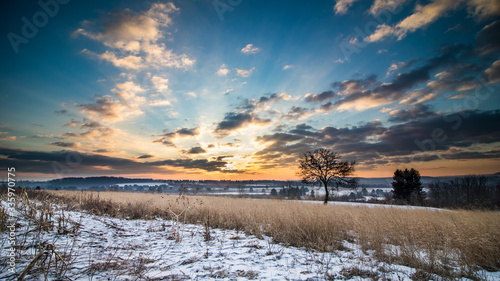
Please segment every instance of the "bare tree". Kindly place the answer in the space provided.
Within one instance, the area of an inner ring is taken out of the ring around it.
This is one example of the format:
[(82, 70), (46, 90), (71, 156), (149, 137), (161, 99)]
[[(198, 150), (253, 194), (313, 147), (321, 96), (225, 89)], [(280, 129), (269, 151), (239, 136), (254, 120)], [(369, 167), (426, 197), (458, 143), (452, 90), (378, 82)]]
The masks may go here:
[(323, 204), (327, 204), (329, 197), (328, 183), (348, 183), (349, 181), (345, 177), (352, 175), (354, 171), (355, 161), (340, 161), (341, 156), (327, 149), (320, 148), (313, 151), (304, 153), (300, 159), (299, 171), (297, 173), (305, 183), (312, 181), (315, 182), (321, 182), (324, 186), (326, 194)]

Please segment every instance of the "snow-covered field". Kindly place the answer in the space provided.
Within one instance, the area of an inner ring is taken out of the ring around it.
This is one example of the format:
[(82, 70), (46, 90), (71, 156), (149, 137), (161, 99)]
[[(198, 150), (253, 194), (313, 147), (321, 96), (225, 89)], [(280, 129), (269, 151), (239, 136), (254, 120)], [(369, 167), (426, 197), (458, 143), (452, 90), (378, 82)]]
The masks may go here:
[[(358, 245), (344, 241), (345, 250), (327, 253), (275, 244), (270, 237), (257, 237), (232, 230), (208, 229), (201, 225), (184, 224), (160, 219), (150, 220), (128, 220), (97, 216), (80, 212), (56, 210), (51, 218), (55, 226), (47, 231), (41, 231), (38, 226), (22, 218), (21, 212), (14, 212), (17, 224), (16, 233), (17, 244), (25, 247), (19, 252), (23, 255), (16, 257), (15, 272), (19, 275), (38, 252), (39, 244), (56, 246), (54, 252), (47, 251), (30, 270), (25, 280), (44, 280), (44, 270), (51, 258), (55, 261), (55, 252), (65, 259), (66, 268), (59, 263), (60, 273), (53, 270), (46, 270), (50, 280), (81, 280), (274, 280), (370, 280), (379, 278), (383, 280), (409, 280), (415, 276), (416, 270), (408, 267), (380, 262), (373, 257), (371, 252), (363, 252)], [(17, 280), (16, 276), (10, 272), (6, 257), (11, 246), (7, 243), (9, 232), (0, 232), (2, 258), (0, 280)], [(500, 280), (500, 272), (493, 273), (484, 271), (479, 274), (486, 280)], [(2, 201), (2, 206), (7, 207), (6, 201)]]

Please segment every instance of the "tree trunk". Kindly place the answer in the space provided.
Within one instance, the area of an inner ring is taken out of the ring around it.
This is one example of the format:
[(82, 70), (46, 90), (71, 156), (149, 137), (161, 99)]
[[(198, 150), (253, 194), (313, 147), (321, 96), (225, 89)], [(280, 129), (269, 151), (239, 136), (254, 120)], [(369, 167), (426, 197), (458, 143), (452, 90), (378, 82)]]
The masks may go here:
[(327, 182), (323, 182), (325, 189), (325, 193), (326, 191), (325, 196), (324, 203), (325, 205), (328, 204), (329, 197), (329, 193), (327, 185)]

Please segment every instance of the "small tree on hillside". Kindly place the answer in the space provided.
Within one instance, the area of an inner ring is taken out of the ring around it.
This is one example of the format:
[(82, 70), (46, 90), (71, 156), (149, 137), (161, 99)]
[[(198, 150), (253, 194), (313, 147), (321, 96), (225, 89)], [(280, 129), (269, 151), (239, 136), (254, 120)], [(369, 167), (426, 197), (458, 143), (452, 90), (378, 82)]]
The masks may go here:
[(299, 170), (296, 174), (302, 177), (304, 184), (311, 181), (316, 182), (320, 182), (324, 185), (326, 196), (325, 194), (324, 204), (327, 204), (329, 197), (329, 192), (328, 185), (331, 183), (345, 183), (350, 182), (345, 177), (352, 175), (354, 171), (355, 161), (340, 161), (341, 156), (329, 150), (320, 148), (313, 151), (304, 153), (300, 160)]
[(393, 179), (392, 185), (393, 189), (393, 198), (397, 200), (404, 200), (409, 203), (421, 203), (424, 198), (423, 186), (420, 180), (421, 179), (420, 174), (418, 171), (412, 168), (409, 171), (407, 168), (404, 170), (397, 169), (394, 174)]

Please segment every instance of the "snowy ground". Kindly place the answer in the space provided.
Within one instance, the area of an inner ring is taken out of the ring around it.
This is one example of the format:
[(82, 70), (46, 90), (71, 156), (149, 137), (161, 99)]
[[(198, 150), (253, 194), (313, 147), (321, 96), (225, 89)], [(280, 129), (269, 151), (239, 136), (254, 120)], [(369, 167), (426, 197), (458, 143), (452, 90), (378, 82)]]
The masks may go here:
[[(183, 224), (159, 219), (153, 220), (128, 220), (103, 217), (77, 212), (58, 211), (52, 217), (56, 227), (48, 231), (39, 231), (27, 221), (21, 219), (21, 214), (17, 212), (17, 243), (24, 245), (23, 255), (16, 257), (15, 271), (19, 275), (36, 254), (37, 242), (54, 244), (56, 252), (65, 258), (68, 267), (60, 272), (61, 280), (256, 280), (347, 280), (369, 280), (381, 278), (383, 280), (409, 280), (416, 271), (412, 268), (378, 262), (368, 253), (361, 251), (357, 245), (345, 241), (346, 250), (332, 253), (326, 253), (274, 244), (269, 237), (256, 237), (232, 230), (209, 229), (210, 241), (205, 227), (199, 225)], [(1, 232), (1, 254), (2, 258), (0, 280), (16, 280), (15, 276), (10, 273), (5, 259), (10, 247), (6, 242), (8, 238), (8, 232)], [(42, 263), (38, 262), (30, 271), (27, 280), (43, 280)], [(500, 273), (491, 273), (483, 272), (483, 278), (490, 280), (500, 280)], [(64, 216), (66, 223), (62, 227), (58, 227), (58, 222)], [(58, 274), (51, 271), (49, 280), (55, 280)], [(38, 277), (34, 277), (34, 273), (39, 273)]]

